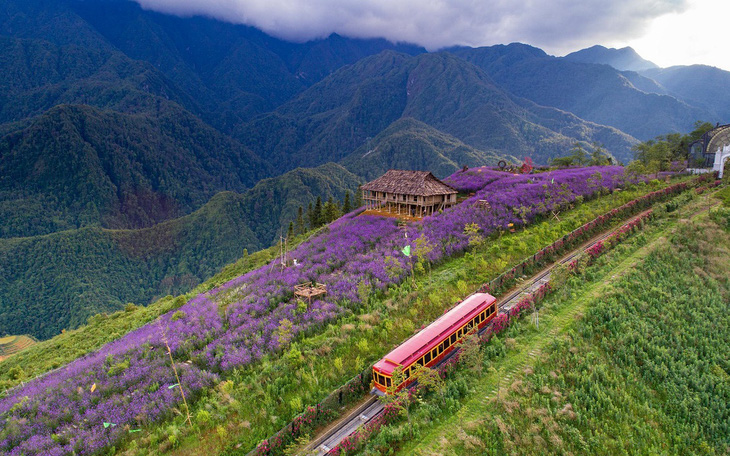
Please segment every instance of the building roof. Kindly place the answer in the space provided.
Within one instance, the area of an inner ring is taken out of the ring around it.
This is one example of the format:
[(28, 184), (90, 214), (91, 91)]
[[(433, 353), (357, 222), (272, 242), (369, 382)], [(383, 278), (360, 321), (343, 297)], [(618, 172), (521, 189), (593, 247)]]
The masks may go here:
[(425, 171), (395, 170), (393, 169), (388, 171), (382, 176), (362, 186), (363, 190), (411, 195), (426, 196), (452, 194), (459, 193), (454, 188), (444, 183), (435, 177), (431, 172)]
[(401, 344), (376, 363), (375, 367), (382, 373), (386, 375), (392, 375), (393, 370), (399, 365), (406, 367), (437, 345), (449, 335), (465, 324), (497, 300), (489, 293), (475, 293), (437, 319), (428, 326)]

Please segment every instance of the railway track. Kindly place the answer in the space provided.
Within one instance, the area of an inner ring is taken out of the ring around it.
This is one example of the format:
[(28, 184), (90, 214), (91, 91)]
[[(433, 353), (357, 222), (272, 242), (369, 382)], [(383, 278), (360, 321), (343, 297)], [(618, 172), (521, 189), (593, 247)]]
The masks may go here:
[[(384, 405), (378, 400), (378, 396), (372, 396), (362, 404), (328, 429), (318, 438), (314, 440), (297, 454), (324, 456), (341, 442), (345, 438), (353, 433), (361, 426), (375, 418), (383, 409)], [(593, 237), (552, 264), (525, 281), (514, 290), (509, 292), (504, 296), (498, 299), (497, 305), (500, 312), (506, 312), (516, 305), (526, 295), (534, 292), (544, 284), (550, 282), (551, 272), (554, 268), (568, 263), (580, 256), (583, 252), (597, 243), (606, 239), (622, 226), (646, 215), (651, 209), (640, 213), (626, 220), (618, 227), (602, 233)], [(436, 366), (442, 364), (456, 354), (458, 350), (454, 350)], [(490, 325), (486, 325), (480, 332), (485, 331)], [(411, 387), (416, 386), (415, 382)]]

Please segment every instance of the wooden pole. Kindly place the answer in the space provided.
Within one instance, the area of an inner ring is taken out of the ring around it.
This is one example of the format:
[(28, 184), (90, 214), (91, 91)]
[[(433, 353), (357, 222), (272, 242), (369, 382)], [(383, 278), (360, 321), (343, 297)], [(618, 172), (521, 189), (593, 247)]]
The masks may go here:
[(163, 341), (166, 347), (171, 363), (180, 391), (184, 404), (186, 411), (186, 420), (191, 428), (192, 426), (191, 417), (189, 409), (184, 392), (174, 361), (172, 357), (171, 350), (164, 330), (162, 326), (161, 319), (158, 319), (158, 325), (160, 329)]

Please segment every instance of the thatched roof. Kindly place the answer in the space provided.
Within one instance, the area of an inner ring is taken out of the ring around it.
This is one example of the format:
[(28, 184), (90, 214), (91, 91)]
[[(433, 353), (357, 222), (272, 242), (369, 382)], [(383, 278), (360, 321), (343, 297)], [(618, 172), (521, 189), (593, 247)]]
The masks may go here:
[(458, 191), (436, 178), (431, 172), (425, 171), (393, 170), (389, 170), (382, 176), (362, 186), (363, 190), (400, 194), (426, 196), (452, 194), (458, 193)]

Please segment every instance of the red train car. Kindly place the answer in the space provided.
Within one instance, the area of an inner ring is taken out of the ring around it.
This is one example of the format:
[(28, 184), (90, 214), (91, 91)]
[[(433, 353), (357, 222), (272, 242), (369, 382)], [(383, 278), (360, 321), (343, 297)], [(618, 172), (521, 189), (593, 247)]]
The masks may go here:
[(409, 385), (413, 380), (412, 376), (416, 364), (424, 365), (430, 367), (436, 364), (453, 350), (458, 342), (470, 331), (476, 327), (482, 328), (497, 314), (496, 298), (486, 293), (477, 293), (470, 296), (447, 312), (432, 323), (404, 342), (375, 364), (373, 368), (373, 381), (376, 392), (386, 393), (386, 389), (392, 386), (392, 376), (395, 369), (401, 365), (405, 380), (398, 388)]

